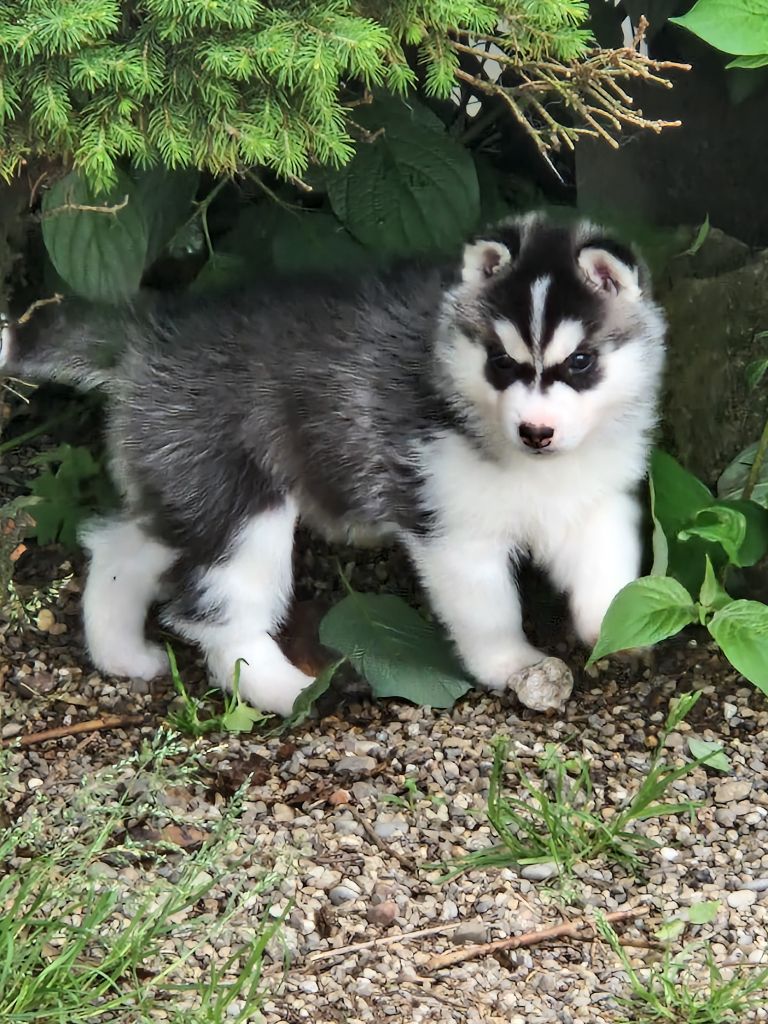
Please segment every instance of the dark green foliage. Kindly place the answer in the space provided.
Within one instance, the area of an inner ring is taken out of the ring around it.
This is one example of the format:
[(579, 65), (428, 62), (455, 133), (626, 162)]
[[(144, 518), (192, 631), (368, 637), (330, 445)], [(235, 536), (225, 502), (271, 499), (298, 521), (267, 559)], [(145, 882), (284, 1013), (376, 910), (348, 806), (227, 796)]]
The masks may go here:
[[(446, 98), (454, 85), (458, 56), (450, 43), (459, 33), (493, 34), (506, 18), (511, 46), (527, 58), (576, 59), (584, 53), (588, 37), (581, 27), (587, 6), (577, 0), (444, 0), (415, 3), (399, 0), (383, 4), (356, 0), (311, 0), (272, 5), (252, 0), (6, 0), (0, 6), (0, 175), (8, 180), (31, 154), (75, 165), (99, 188), (115, 184), (116, 162), (127, 157), (137, 166), (198, 167), (220, 176), (254, 165), (268, 166), (284, 176), (303, 176), (312, 162), (341, 166), (352, 156), (355, 133), (349, 122), (346, 103), (366, 88), (382, 87), (402, 95), (416, 85), (420, 65), (427, 94)], [(406, 48), (416, 48), (417, 62), (406, 58)]]
[(62, 444), (55, 449), (37, 457), (34, 461), (47, 467), (31, 484), (31, 494), (39, 500), (29, 507), (36, 524), (31, 532), (42, 545), (58, 541), (71, 549), (77, 546), (77, 529), (85, 518), (97, 512), (103, 511), (114, 504), (114, 492), (102, 466), (86, 448)]

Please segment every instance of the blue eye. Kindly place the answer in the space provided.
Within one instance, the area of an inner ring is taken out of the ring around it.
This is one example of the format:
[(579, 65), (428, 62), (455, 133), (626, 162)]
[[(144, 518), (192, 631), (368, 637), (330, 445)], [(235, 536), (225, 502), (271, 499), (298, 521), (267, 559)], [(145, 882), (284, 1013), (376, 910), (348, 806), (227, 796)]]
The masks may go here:
[(596, 360), (596, 355), (591, 352), (574, 352), (565, 362), (566, 368), (573, 373), (582, 373), (590, 369), (594, 364)]

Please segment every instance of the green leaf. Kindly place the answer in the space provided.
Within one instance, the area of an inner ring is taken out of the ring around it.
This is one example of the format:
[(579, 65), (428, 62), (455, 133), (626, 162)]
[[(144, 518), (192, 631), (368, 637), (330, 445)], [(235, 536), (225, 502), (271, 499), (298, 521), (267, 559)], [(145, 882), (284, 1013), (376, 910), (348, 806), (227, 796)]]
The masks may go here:
[(738, 551), (738, 559), (734, 564), (740, 567), (755, 565), (768, 551), (768, 510), (752, 500), (735, 499), (737, 500), (718, 501), (717, 506), (738, 512), (744, 518), (746, 525), (746, 530), (743, 542)]
[(707, 554), (706, 561), (705, 577), (700, 590), (699, 600), (704, 610), (717, 610), (730, 603), (732, 599), (719, 582), (714, 571), (711, 560)]
[[(756, 442), (743, 450), (724, 471), (717, 482), (717, 492), (719, 497), (723, 499), (740, 499), (758, 449), (758, 443)], [(756, 485), (752, 493), (751, 501), (763, 507), (768, 509), (768, 460), (765, 460), (761, 468)]]
[(361, 142), (352, 161), (329, 177), (328, 192), (333, 211), (351, 234), (370, 250), (386, 258), (408, 256), (418, 253), (442, 254), (455, 249), (477, 224), (480, 208), (477, 174), (470, 152), (446, 134), (441, 121), (415, 101), (408, 105), (394, 100), (383, 100), (356, 112), (355, 120), (375, 135), (374, 140)]
[[(107, 193), (96, 195), (84, 179), (73, 171), (44, 194), (42, 232), (47, 251), (56, 270), (76, 294), (95, 302), (120, 302), (138, 291), (145, 263), (148, 243), (146, 227), (136, 186), (124, 173), (118, 173), (116, 185)], [(95, 212), (75, 207), (92, 206), (106, 209), (120, 207), (112, 212)]]
[(272, 241), (272, 258), (275, 269), (279, 272), (288, 275), (307, 273), (327, 273), (356, 271), (374, 263), (372, 257), (345, 229), (335, 216), (328, 212), (319, 211), (300, 214), (286, 212), (279, 220)]
[(680, 540), (686, 541), (695, 536), (707, 541), (720, 544), (726, 553), (731, 564), (740, 566), (739, 553), (746, 537), (747, 525), (745, 516), (738, 510), (723, 505), (713, 505), (697, 513), (693, 524), (677, 533)]
[(665, 921), (657, 928), (655, 934), (659, 941), (663, 943), (670, 943), (676, 940), (682, 933), (685, 929), (686, 923), (682, 918), (674, 918), (673, 919)]
[(695, 738), (688, 738), (688, 747), (691, 754), (695, 759), (703, 762), (706, 766), (722, 772), (727, 772), (731, 770), (731, 763), (720, 744)]
[(699, 228), (696, 236), (690, 247), (681, 254), (684, 256), (695, 256), (701, 249), (710, 233), (710, 224), (709, 215), (707, 214), (704, 221)]
[(199, 173), (196, 169), (184, 168), (172, 170), (159, 166), (136, 174), (137, 196), (147, 230), (147, 244), (146, 265), (150, 264), (156, 259), (178, 230), (193, 213), (192, 203), (195, 197), (199, 182)]
[(690, 923), (698, 925), (711, 923), (717, 917), (721, 904), (721, 900), (710, 900), (691, 905), (688, 909), (687, 914)]
[(706, 486), (696, 477), (683, 468), (674, 458), (661, 450), (655, 448), (651, 457), (651, 478), (654, 487), (655, 501), (655, 514), (668, 539), (674, 537), (695, 517), (698, 512), (712, 504), (712, 495)]
[(623, 650), (651, 645), (677, 633), (688, 624), (697, 621), (697, 610), (690, 596), (681, 584), (670, 577), (642, 577), (624, 587), (614, 599), (605, 616), (598, 641), (589, 659), (588, 665), (608, 654)]
[(265, 720), (268, 716), (259, 710), (238, 699), (233, 706), (222, 713), (220, 721), (221, 727), (228, 732), (251, 732), (256, 724)]
[(735, 600), (717, 613), (708, 624), (709, 631), (733, 666), (747, 679), (768, 695), (768, 606), (757, 601), (745, 600)]
[(754, 390), (760, 383), (768, 371), (768, 358), (764, 358), (753, 362), (747, 365), (745, 373), (749, 390)]
[(733, 69), (737, 68), (744, 69), (756, 69), (764, 67), (768, 64), (768, 53), (763, 53), (752, 55), (739, 57), (730, 62), (725, 66), (729, 69)]
[(416, 703), (439, 708), (449, 707), (470, 689), (470, 685), (446, 638), (438, 628), (427, 622), (411, 607), (394, 595), (363, 594), (352, 592), (327, 613), (320, 625), (320, 640), (326, 646), (348, 657), (355, 668), (367, 681), (376, 697), (400, 697)]
[(714, 47), (727, 53), (742, 55), (764, 54), (768, 52), (768, 0), (699, 0), (692, 9), (684, 16), (671, 18), (670, 21), (687, 29)]
[(667, 539), (661, 524), (656, 514), (656, 495), (652, 476), (649, 480), (649, 484), (653, 530), (652, 540), (653, 562), (650, 572), (651, 576), (666, 576), (669, 564), (669, 547)]
[(336, 672), (346, 659), (342, 658), (325, 667), (308, 687), (301, 691), (294, 702), (291, 713), (284, 721), (282, 725), (282, 730), (302, 724), (308, 717), (314, 704), (329, 688)]

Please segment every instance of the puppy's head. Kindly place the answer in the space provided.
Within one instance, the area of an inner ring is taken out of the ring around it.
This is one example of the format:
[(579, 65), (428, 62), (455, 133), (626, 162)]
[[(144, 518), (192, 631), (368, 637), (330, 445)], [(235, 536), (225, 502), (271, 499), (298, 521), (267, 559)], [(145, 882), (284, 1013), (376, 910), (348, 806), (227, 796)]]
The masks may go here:
[(630, 249), (591, 225), (555, 226), (539, 215), (504, 223), (465, 247), (459, 282), (446, 294), (437, 353), (454, 395), (482, 422), (484, 429), (520, 451), (539, 456), (575, 449), (587, 438), (652, 423), (663, 356), (664, 320), (650, 295), (647, 271)]

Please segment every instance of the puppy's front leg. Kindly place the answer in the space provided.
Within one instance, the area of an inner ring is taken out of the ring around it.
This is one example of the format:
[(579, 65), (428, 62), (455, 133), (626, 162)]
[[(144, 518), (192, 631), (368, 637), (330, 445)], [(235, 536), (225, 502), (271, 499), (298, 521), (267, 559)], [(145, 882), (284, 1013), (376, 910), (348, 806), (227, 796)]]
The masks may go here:
[(465, 536), (448, 535), (437, 538), (407, 538), (408, 548), (422, 580), (429, 593), (433, 609), (450, 631), (466, 667), (481, 684), (492, 689), (502, 690), (518, 672), (544, 659), (544, 655), (528, 643), (523, 631), (519, 597), (513, 575), (512, 554), (507, 544), (498, 539), (482, 540)]
[(573, 621), (577, 632), (584, 643), (591, 647), (597, 640), (605, 613), (618, 592), (639, 575), (641, 561), (640, 512), (638, 502), (630, 495), (618, 493), (605, 496), (576, 521), (570, 523), (567, 531), (547, 560), (553, 580), (569, 594)]

